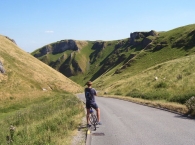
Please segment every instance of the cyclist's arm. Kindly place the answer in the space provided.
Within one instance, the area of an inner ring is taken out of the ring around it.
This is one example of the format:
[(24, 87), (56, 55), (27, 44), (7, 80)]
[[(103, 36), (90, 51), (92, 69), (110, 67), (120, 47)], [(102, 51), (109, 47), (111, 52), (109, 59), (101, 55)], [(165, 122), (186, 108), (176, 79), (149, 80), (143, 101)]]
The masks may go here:
[(97, 96), (97, 93), (95, 89), (94, 90), (94, 95)]

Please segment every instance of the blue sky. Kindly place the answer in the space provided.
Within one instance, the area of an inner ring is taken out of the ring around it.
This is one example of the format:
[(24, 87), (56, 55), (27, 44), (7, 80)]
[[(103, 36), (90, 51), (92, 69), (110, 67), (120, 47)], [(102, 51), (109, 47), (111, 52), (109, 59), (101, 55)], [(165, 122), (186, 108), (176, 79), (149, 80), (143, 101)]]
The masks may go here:
[(31, 52), (47, 44), (65, 39), (84, 40), (115, 40), (128, 38), (131, 32), (140, 31), (148, 31), (152, 30), (161, 31), (167, 31), (182, 26), (195, 23), (195, 0), (190, 0), (186, 1), (182, 0), (122, 0), (99, 0), (97, 1), (89, 0), (19, 0), (0, 0), (0, 34), (7, 36), (15, 40), (18, 46), (25, 51)]

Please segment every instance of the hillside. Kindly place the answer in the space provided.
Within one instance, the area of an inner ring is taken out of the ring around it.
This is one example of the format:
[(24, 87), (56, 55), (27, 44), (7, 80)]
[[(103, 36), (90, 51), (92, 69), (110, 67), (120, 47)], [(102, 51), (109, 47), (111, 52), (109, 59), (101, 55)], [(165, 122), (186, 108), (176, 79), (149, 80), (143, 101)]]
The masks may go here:
[(96, 74), (98, 70), (101, 70), (101, 72), (104, 72), (106, 68), (102, 69), (100, 64), (102, 60), (103, 60), (114, 50), (115, 46), (118, 41), (107, 42), (99, 41), (87, 41), (67, 40), (62, 40), (55, 43), (49, 44), (39, 49), (34, 51), (32, 54), (33, 55), (42, 61), (60, 72), (71, 79), (80, 84), (83, 85), (89, 80), (93, 78), (97, 78), (99, 75)]
[(133, 58), (127, 60), (105, 74), (95, 80), (96, 87), (108, 94), (122, 95), (152, 100), (163, 100), (167, 101), (183, 103), (192, 96), (195, 95), (194, 87), (195, 78), (194, 67), (193, 63), (195, 59), (195, 25), (189, 25), (182, 27), (178, 28), (165, 32), (159, 33), (157, 37), (148, 45), (144, 48), (137, 52)]
[(80, 122), (80, 118), (82, 118), (84, 114), (82, 103), (79, 100), (73, 93), (77, 93), (83, 91), (82, 87), (52, 68), (33, 57), (32, 55), (20, 49), (13, 40), (4, 36), (0, 36), (0, 105), (0, 124), (1, 128), (0, 137), (0, 144), (61, 144), (65, 142), (69, 144), (71, 140), (72, 132), (76, 129)]
[[(88, 80), (95, 81), (95, 87), (103, 92), (110, 94), (114, 94), (145, 98), (146, 99), (164, 99), (170, 101), (182, 102), (195, 93), (189, 84), (194, 81), (193, 79), (193, 67), (190, 65), (195, 53), (195, 24), (181, 27), (165, 32), (159, 32), (152, 30), (148, 32), (134, 32), (130, 34), (130, 38), (112, 41), (87, 41), (63, 40), (47, 45), (31, 53), (36, 57), (65, 75), (74, 81), (82, 85)], [(143, 75), (147, 78), (144, 82), (136, 77), (142, 78)], [(72, 47), (68, 47), (71, 41), (74, 45)], [(52, 50), (59, 50), (64, 50), (57, 53)], [(77, 41), (83, 44), (82, 46), (78, 46)], [(170, 66), (175, 68), (170, 69), (166, 68)], [(180, 65), (176, 65), (178, 61)], [(188, 58), (192, 58), (189, 61)], [(177, 98), (179, 99), (172, 99)]]
[(13, 96), (20, 97), (22, 92), (22, 94), (31, 94), (42, 93), (43, 89), (50, 90), (63, 90), (69, 92), (75, 93), (80, 91), (81, 87), (69, 79), (65, 77), (60, 73), (54, 70), (50, 67), (39, 61), (30, 55), (19, 48), (11, 41), (5, 37), (4, 36), (0, 36), (0, 60), (3, 64), (4, 68), (7, 72), (4, 74), (0, 73), (0, 83), (1, 81), (0, 94), (2, 100), (2, 96), (5, 98), (10, 96), (15, 97)]

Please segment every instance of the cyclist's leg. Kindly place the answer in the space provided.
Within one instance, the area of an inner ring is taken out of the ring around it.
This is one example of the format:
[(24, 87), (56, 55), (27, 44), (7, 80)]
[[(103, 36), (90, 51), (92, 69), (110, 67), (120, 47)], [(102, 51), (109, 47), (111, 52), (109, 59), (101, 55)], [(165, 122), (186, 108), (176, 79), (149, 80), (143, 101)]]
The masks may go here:
[(86, 107), (87, 115), (86, 114), (87, 126), (89, 124), (89, 120), (90, 110), (90, 104), (86, 103)]
[(97, 119), (98, 117), (98, 122), (100, 122), (100, 108), (96, 108), (95, 111), (96, 109)]
[(100, 109), (96, 103), (93, 103), (92, 107), (96, 110), (97, 119), (99, 119), (96, 121), (100, 122)]

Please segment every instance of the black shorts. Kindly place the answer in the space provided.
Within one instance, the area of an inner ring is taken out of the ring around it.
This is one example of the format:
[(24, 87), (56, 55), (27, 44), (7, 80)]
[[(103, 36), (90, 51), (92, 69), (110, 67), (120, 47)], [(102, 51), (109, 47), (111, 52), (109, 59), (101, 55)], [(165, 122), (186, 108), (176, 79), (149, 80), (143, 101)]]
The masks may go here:
[(95, 103), (86, 103), (86, 108), (89, 109), (92, 107), (93, 109), (97, 109), (98, 107), (99, 106)]

